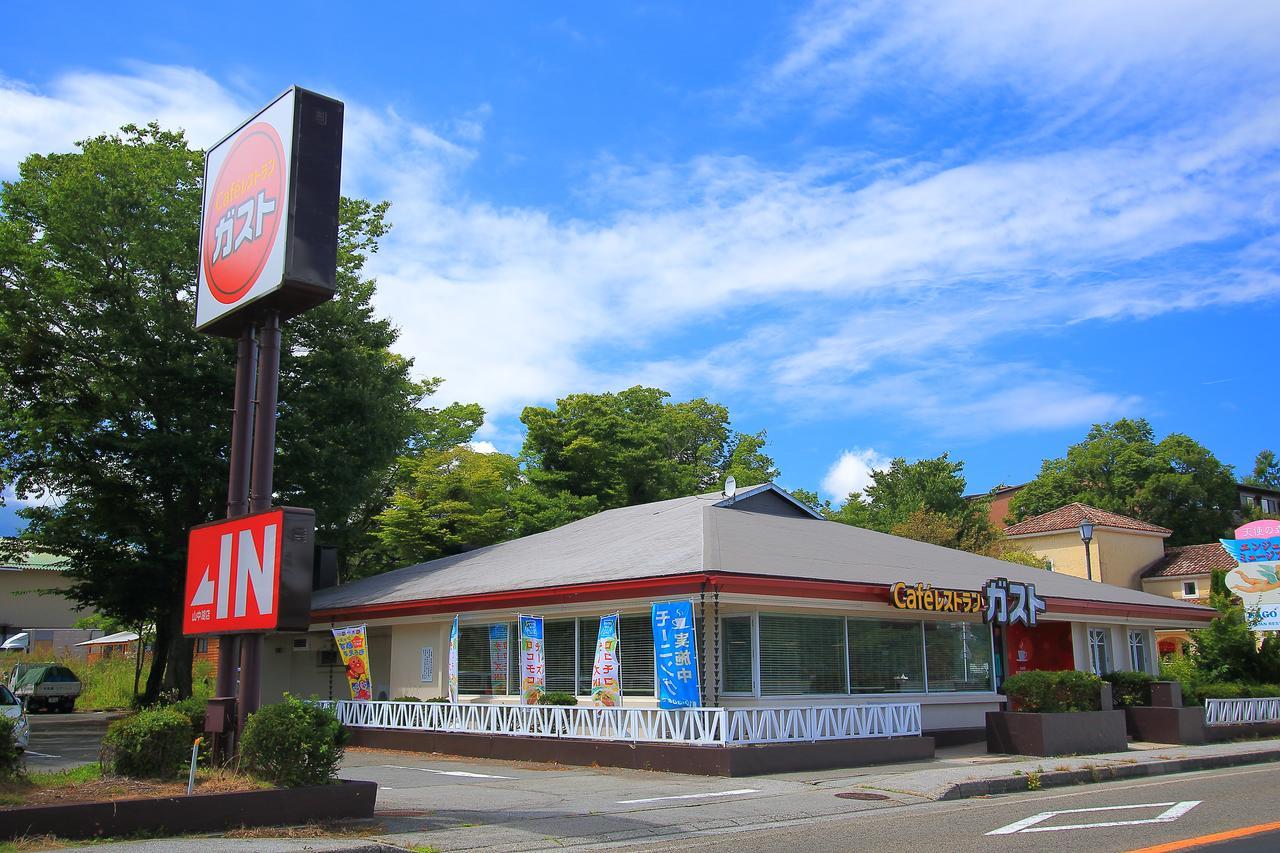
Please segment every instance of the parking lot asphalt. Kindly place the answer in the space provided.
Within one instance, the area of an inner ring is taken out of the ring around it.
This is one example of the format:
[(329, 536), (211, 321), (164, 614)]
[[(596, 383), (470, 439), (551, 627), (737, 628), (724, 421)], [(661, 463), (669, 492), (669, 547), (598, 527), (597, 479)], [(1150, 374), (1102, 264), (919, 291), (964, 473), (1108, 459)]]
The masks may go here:
[(31, 730), (30, 743), (25, 755), (27, 769), (33, 771), (46, 771), (64, 769), (98, 761), (103, 736), (110, 721), (119, 717), (119, 714), (106, 712), (89, 712), (68, 714), (46, 713), (28, 714)]

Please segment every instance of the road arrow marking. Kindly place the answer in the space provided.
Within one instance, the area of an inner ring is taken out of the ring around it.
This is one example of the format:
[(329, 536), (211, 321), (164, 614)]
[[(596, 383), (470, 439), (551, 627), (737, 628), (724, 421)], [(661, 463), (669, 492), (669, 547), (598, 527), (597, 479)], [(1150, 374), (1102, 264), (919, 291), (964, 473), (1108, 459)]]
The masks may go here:
[[(1173, 822), (1203, 801), (1182, 801), (1098, 807), (1043, 812), (986, 833), (987, 836), (1009, 834), (1140, 825)], [(1056, 816), (1122, 810), (1142, 809), (1140, 808), (1166, 808), (1163, 812), (1152, 818), (1091, 823), (1083, 823), (1045, 827), (1036, 825)]]
[(392, 765), (383, 765), (383, 766), (392, 768), (418, 771), (432, 774), (467, 778), (510, 780), (516, 777), (511, 777), (462, 771), (449, 771), (427, 768)]

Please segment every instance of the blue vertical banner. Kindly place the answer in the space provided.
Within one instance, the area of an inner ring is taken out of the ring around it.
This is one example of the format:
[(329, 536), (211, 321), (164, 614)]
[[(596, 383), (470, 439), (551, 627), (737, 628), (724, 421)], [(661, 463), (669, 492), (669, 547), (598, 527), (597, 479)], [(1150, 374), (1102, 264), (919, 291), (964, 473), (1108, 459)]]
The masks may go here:
[(448, 662), (448, 697), (450, 702), (457, 702), (459, 694), (458, 686), (458, 658), (459, 636), (459, 617), (455, 615), (451, 627)]
[(591, 686), (592, 705), (598, 707), (620, 707), (622, 703), (622, 690), (620, 680), (620, 654), (618, 625), (619, 613), (600, 618), (595, 655), (593, 663)]
[(544, 627), (543, 617), (520, 615), (518, 619), (519, 631), (519, 647), (521, 666), (521, 682), (520, 705), (537, 705), (545, 692)]
[(658, 691), (659, 709), (693, 708), (701, 706), (697, 650), (692, 601), (653, 602), (651, 609)]
[(490, 671), (491, 691), (492, 695), (506, 695), (509, 678), (508, 672), (509, 658), (508, 624), (504, 623), (490, 625)]

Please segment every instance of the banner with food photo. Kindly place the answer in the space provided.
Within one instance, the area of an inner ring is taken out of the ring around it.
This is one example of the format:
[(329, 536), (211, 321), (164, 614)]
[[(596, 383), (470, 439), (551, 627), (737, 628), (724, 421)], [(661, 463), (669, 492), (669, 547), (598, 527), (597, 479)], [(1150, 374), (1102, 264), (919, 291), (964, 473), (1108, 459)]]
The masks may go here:
[(372, 686), (368, 650), (366, 625), (362, 625), (331, 629), (346, 672), (352, 699), (358, 701), (372, 701)]
[(614, 614), (600, 618), (592, 675), (591, 688), (592, 705), (599, 707), (617, 707), (622, 705), (622, 690), (620, 680), (620, 640), (618, 630), (619, 614)]

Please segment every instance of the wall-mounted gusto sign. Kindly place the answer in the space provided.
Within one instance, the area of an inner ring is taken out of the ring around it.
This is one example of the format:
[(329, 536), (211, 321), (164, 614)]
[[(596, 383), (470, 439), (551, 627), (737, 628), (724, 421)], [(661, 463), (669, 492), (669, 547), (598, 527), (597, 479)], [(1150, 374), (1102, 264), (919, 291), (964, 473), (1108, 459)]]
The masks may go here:
[(344, 108), (343, 103), (294, 86), (206, 153), (195, 329), (234, 338), (260, 311), (278, 310), (283, 321), (327, 300), (334, 294)]
[(987, 581), (983, 593), (986, 605), (983, 615), (985, 623), (1005, 625), (1019, 623), (1032, 628), (1037, 624), (1037, 615), (1047, 610), (1045, 601), (1036, 595), (1034, 584), (1010, 581), (1005, 578), (998, 578)]
[(890, 602), (895, 607), (901, 609), (949, 613), (983, 613), (983, 596), (979, 592), (944, 588), (933, 588), (930, 584), (918, 583), (913, 586), (900, 581), (893, 584), (890, 589)]

